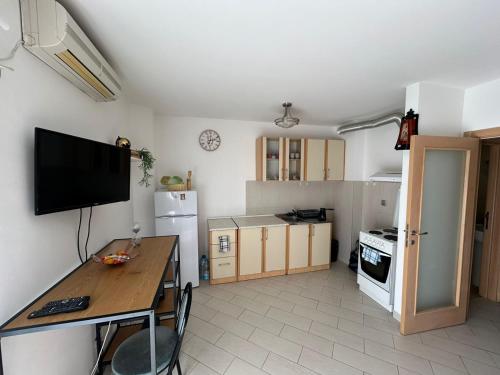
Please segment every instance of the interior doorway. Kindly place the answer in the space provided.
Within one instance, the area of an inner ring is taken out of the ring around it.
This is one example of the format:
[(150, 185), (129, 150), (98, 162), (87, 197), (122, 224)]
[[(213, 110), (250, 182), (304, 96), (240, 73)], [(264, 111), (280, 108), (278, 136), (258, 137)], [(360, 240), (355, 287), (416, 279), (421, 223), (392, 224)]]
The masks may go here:
[(500, 128), (493, 128), (465, 133), (465, 136), (480, 138), (480, 158), (474, 234), (474, 247), (471, 271), (471, 305), (474, 298), (481, 297), (494, 303), (500, 302)]
[(479, 296), (494, 302), (500, 302), (500, 246), (499, 242), (500, 236), (500, 138), (481, 140), (481, 154), (479, 170), (479, 180), (476, 210), (476, 221), (474, 237), (474, 248), (471, 275), (471, 297)]

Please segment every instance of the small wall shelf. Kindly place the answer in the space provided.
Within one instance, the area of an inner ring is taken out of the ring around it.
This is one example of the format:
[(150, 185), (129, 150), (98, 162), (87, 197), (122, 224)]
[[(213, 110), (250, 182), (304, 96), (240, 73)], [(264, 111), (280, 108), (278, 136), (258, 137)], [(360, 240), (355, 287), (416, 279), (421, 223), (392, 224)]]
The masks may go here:
[(135, 150), (131, 150), (131, 159), (135, 161), (140, 161), (141, 159), (140, 154), (139, 156), (139, 151)]

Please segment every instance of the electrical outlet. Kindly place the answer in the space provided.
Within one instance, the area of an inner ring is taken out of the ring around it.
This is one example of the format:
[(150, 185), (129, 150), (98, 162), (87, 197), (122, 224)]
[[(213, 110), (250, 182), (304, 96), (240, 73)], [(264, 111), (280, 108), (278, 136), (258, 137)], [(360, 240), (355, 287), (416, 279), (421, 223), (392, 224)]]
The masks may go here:
[(386, 204), (386, 200), (382, 199), (384, 200), (381, 200), (381, 206), (384, 206), (385, 208)]

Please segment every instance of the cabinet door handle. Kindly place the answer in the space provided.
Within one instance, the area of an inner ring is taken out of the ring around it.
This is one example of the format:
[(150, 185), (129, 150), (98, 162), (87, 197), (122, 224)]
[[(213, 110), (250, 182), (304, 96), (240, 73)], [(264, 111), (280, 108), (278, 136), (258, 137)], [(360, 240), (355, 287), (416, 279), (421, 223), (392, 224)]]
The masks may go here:
[(315, 225), (312, 225), (311, 228), (311, 236), (315, 236)]
[(328, 168), (327, 171), (327, 178), (331, 177), (330, 176), (330, 168)]
[(267, 241), (268, 237), (268, 228), (265, 228), (265, 238)]
[(228, 262), (226, 263), (220, 263), (218, 264), (219, 268), (221, 266), (228, 266), (232, 263)]

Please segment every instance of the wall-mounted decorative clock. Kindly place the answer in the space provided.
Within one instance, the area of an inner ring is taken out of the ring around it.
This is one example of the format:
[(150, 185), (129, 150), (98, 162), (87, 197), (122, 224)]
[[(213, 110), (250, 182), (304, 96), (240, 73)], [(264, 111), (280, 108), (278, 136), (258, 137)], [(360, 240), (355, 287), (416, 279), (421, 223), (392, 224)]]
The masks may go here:
[(199, 141), (200, 145), (204, 150), (209, 151), (215, 151), (220, 146), (221, 142), (221, 138), (219, 134), (214, 130), (210, 129), (207, 129), (202, 132), (199, 137)]

